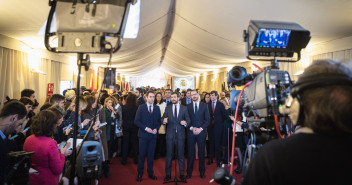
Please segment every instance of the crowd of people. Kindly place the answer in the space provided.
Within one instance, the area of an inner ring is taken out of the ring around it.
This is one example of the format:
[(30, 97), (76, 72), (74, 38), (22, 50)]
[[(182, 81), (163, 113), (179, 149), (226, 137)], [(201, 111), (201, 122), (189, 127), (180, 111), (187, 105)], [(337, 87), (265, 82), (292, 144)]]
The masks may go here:
[[(87, 136), (88, 141), (97, 141), (101, 144), (103, 156), (102, 165), (102, 175), (108, 178), (111, 174), (109, 167), (110, 159), (121, 156), (121, 164), (126, 166), (128, 157), (133, 158), (133, 162), (137, 165), (136, 181), (141, 183), (144, 171), (145, 160), (147, 157), (147, 172), (150, 179), (156, 180), (153, 169), (153, 160), (166, 156), (164, 181), (169, 181), (171, 177), (172, 158), (178, 159), (180, 180), (184, 181), (188, 178), (192, 178), (193, 169), (195, 160), (199, 160), (199, 173), (201, 178), (205, 178), (205, 164), (218, 166), (229, 163), (232, 143), (233, 128), (237, 129), (235, 148), (238, 161), (235, 173), (241, 173), (243, 153), (248, 139), (245, 131), (248, 126), (245, 115), (240, 112), (237, 120), (233, 117), (233, 113), (230, 107), (231, 101), (228, 92), (220, 92), (214, 91), (201, 93), (196, 89), (189, 89), (184, 91), (149, 87), (143, 87), (130, 92), (117, 92), (110, 95), (105, 89), (97, 93), (81, 87), (80, 97), (76, 96), (75, 89), (66, 90), (63, 94), (54, 94), (47, 98), (45, 104), (38, 108), (34, 90), (24, 89), (19, 100), (8, 98), (0, 112), (0, 184), (8, 180), (7, 176), (10, 168), (7, 153), (14, 151), (36, 152), (31, 156), (33, 169), (40, 174), (30, 174), (29, 184), (51, 184), (68, 183), (69, 159), (72, 153), (71, 145), (68, 141), (72, 136), (76, 110), (78, 110), (78, 134)], [(299, 173), (285, 168), (284, 172), (289, 175), (280, 177), (281, 181), (277, 183), (276, 174), (283, 169), (282, 164), (286, 162), (296, 170), (304, 170), (304, 180), (309, 179), (309, 169), (299, 168), (292, 159), (299, 157), (299, 164), (304, 165), (311, 164), (310, 168), (316, 170), (310, 175), (315, 177), (310, 184), (314, 184), (319, 176), (321, 163), (317, 159), (324, 158), (324, 145), (331, 149), (329, 155), (336, 151), (342, 152), (339, 164), (348, 171), (342, 172), (338, 170), (332, 175), (343, 177), (337, 181), (344, 185), (347, 175), (343, 175), (351, 172), (351, 160), (346, 158), (351, 152), (350, 146), (346, 148), (351, 142), (351, 126), (350, 121), (351, 113), (351, 70), (337, 63), (329, 61), (323, 61), (308, 68), (304, 75), (309, 77), (309, 72), (318, 74), (331, 73), (344, 80), (342, 84), (333, 85), (329, 83), (322, 88), (304, 89), (305, 93), (300, 97), (304, 107), (305, 123), (296, 128), (303, 128), (296, 135), (284, 140), (275, 140), (270, 142), (261, 149), (251, 163), (244, 177), (244, 184), (280, 184), (296, 176), (303, 176)], [(333, 162), (328, 160), (326, 164), (335, 170), (337, 166)], [(308, 152), (310, 157), (304, 158), (304, 152)], [(80, 106), (76, 109), (76, 97)], [(325, 102), (324, 107), (318, 102)], [(67, 145), (60, 146), (63, 141)], [(311, 158), (318, 155), (323, 157)], [(303, 151), (299, 146), (305, 147)], [(265, 176), (260, 174), (266, 172)]]
[[(130, 92), (117, 92), (110, 94), (105, 90), (97, 92), (81, 87), (80, 91), (78, 113), (78, 134), (83, 135), (87, 134), (87, 140), (100, 142), (103, 152), (102, 173), (106, 178), (111, 175), (109, 168), (109, 160), (116, 157), (121, 157), (121, 164), (126, 165), (128, 157), (132, 157), (135, 164), (138, 164), (137, 181), (142, 181), (144, 159), (148, 156), (148, 174), (150, 178), (156, 179), (153, 172), (153, 160), (166, 156), (166, 176), (164, 180), (170, 180), (172, 155), (175, 151), (173, 147), (175, 138), (174, 129), (181, 124), (178, 135), (178, 158), (180, 166), (181, 179), (191, 178), (193, 169), (193, 160), (200, 160), (200, 175), (204, 179), (205, 165), (204, 158), (209, 157), (208, 165), (212, 165), (214, 153), (217, 165), (228, 162), (228, 147), (226, 134), (229, 134), (233, 117), (229, 108), (229, 95), (226, 91), (219, 94), (215, 91), (199, 93), (199, 89), (193, 90), (189, 89), (184, 91), (150, 87), (142, 87)], [(1, 111), (1, 121), (14, 121), (11, 128), (3, 130), (0, 134), (6, 143), (0, 146), (4, 147), (3, 154), (15, 151), (22, 151), (35, 152), (32, 157), (32, 168), (38, 171), (39, 175), (30, 175), (29, 184), (58, 184), (60, 179), (63, 182), (68, 182), (69, 174), (67, 174), (70, 158), (72, 151), (71, 143), (66, 141), (72, 138), (76, 107), (76, 89), (69, 89), (60, 94), (54, 94), (46, 98), (45, 103), (39, 107), (35, 95), (35, 91), (31, 89), (24, 89), (19, 100), (8, 98)], [(2, 158), (1, 169), (1, 182), (4, 182), (9, 168), (8, 161)], [(189, 159), (187, 165), (187, 176), (183, 175), (185, 171), (185, 156)], [(175, 112), (173, 105), (177, 105), (177, 120), (172, 116)], [(196, 104), (196, 109), (191, 107)], [(106, 123), (102, 127), (100, 123)], [(64, 142), (68, 144), (60, 146)], [(92, 127), (89, 133), (86, 132)], [(17, 119), (13, 119), (15, 115)]]

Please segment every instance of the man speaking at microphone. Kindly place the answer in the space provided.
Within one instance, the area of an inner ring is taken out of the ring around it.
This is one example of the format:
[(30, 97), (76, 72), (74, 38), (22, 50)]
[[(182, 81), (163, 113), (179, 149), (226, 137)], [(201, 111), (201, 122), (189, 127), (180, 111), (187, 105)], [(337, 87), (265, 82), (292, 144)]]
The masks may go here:
[(147, 156), (147, 170), (149, 178), (155, 180), (158, 178), (154, 174), (153, 169), (153, 165), (154, 153), (156, 145), (157, 136), (157, 132), (161, 125), (161, 116), (160, 110), (158, 106), (153, 105), (155, 97), (154, 91), (148, 91), (146, 95), (147, 95), (147, 103), (139, 106), (136, 115), (135, 119), (135, 123), (139, 128), (138, 134), (139, 140), (139, 155), (138, 168), (137, 170), (138, 174), (137, 178), (137, 182), (141, 182), (144, 168), (145, 157)]
[[(181, 181), (185, 181), (184, 170), (185, 163), (184, 154), (185, 134), (189, 124), (190, 120), (187, 107), (179, 104), (179, 100), (180, 96), (176, 91), (171, 94), (171, 100), (172, 104), (166, 107), (163, 117), (164, 117), (163, 123), (166, 124), (166, 164), (165, 168), (166, 176), (164, 181), (169, 181), (171, 178), (172, 156), (173, 154), (178, 156), (177, 157), (179, 165), (179, 172)], [(177, 147), (176, 151), (174, 151), (174, 147), (175, 143)]]

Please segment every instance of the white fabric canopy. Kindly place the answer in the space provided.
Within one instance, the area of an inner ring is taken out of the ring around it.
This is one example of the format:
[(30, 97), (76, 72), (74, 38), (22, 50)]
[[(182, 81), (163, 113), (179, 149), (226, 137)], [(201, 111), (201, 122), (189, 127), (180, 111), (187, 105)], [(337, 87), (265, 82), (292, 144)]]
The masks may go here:
[[(312, 38), (308, 47), (309, 52), (315, 45), (346, 37), (352, 36), (352, 1), (338, 0), (313, 1), (293, 0), (268, 0), (264, 1), (252, 0), (234, 0), (230, 1), (218, 0), (141, 0), (141, 15), (139, 35), (136, 39), (125, 39), (120, 51), (114, 55), (112, 61), (118, 72), (128, 75), (141, 75), (159, 67), (171, 75), (180, 76), (194, 75), (219, 68), (231, 66), (239, 62), (245, 61), (245, 48), (242, 37), (243, 30), (247, 28), (250, 20), (270, 20), (296, 22), (305, 28), (311, 31)], [(50, 8), (47, 0), (34, 0), (30, 1), (16, 0), (0, 0), (0, 34), (20, 40), (35, 48), (43, 46), (43, 37), (37, 36), (37, 32), (46, 20)], [(104, 65), (107, 61), (107, 55), (95, 55), (91, 57), (94, 63)]]

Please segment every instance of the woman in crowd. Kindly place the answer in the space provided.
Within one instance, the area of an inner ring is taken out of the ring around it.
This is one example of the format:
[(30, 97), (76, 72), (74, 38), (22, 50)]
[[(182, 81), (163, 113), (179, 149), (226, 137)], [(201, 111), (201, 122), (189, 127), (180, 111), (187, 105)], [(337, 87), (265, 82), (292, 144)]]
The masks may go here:
[[(88, 119), (92, 121), (89, 123), (93, 123), (95, 111), (97, 111), (96, 106), (97, 108), (97, 101), (95, 97), (96, 96), (89, 95), (84, 97), (87, 103), (86, 109), (82, 110), (81, 116), (83, 121), (84, 120)], [(88, 135), (87, 140), (95, 140), (95, 133), (93, 129), (92, 128)], [(90, 124), (89, 124), (85, 126), (80, 130), (88, 130), (90, 126)], [(99, 122), (95, 122), (98, 123), (100, 123)], [(97, 121), (97, 119), (95, 120)]]
[(134, 161), (135, 164), (139, 163), (138, 162), (138, 128), (134, 123), (135, 118), (138, 107), (137, 104), (137, 97), (136, 95), (132, 93), (128, 95), (126, 100), (126, 104), (122, 106), (122, 110), (123, 130), (123, 141), (122, 158), (122, 162), (120, 162), (124, 165), (126, 164), (127, 156), (128, 156), (129, 146), (133, 147), (132, 148), (131, 151)]
[(228, 153), (231, 151), (232, 144), (231, 146), (232, 140), (232, 125), (233, 121), (230, 118), (231, 114), (232, 116), (232, 111), (228, 103), (226, 102), (228, 102), (225, 97), (220, 98), (220, 102), (224, 104), (226, 112), (227, 117), (228, 118), (224, 120), (224, 125), (223, 136), (221, 144), (222, 154), (222, 159), (224, 164), (228, 164), (229, 160), (229, 158), (228, 157), (232, 154)]
[(56, 141), (52, 139), (54, 133), (57, 126), (59, 122), (58, 117), (55, 113), (49, 110), (42, 110), (37, 116), (33, 117), (33, 122), (31, 128), (33, 135), (29, 136), (26, 140), (24, 146), (24, 150), (28, 152), (36, 152), (31, 156), (32, 162), (32, 168), (38, 171), (40, 174), (31, 174), (30, 176), (29, 183), (33, 185), (57, 185), (59, 182), (59, 176), (63, 169), (65, 161), (65, 156), (71, 155), (72, 151), (68, 150), (69, 144), (59, 150)]
[(207, 104), (210, 102), (210, 95), (211, 94), (207, 93), (204, 95), (203, 101), (201, 101)]
[(104, 155), (103, 170), (105, 177), (109, 177), (111, 174), (109, 168), (109, 156), (112, 156), (111, 155), (113, 144), (114, 139), (116, 139), (115, 128), (116, 126), (114, 120), (118, 115), (116, 111), (114, 109), (114, 99), (108, 95), (103, 94), (102, 99), (104, 98), (104, 102), (102, 110), (100, 112), (99, 119), (101, 123), (107, 123), (106, 126), (102, 127), (101, 130), (102, 130), (101, 137), (103, 148)]
[(67, 90), (64, 96), (65, 96), (66, 101), (65, 106), (65, 110), (67, 110), (73, 101), (74, 98), (76, 97), (75, 92), (74, 90), (70, 89), (71, 90)]
[(121, 105), (124, 105), (126, 104), (127, 94), (123, 96), (123, 99), (122, 104), (121, 104), (119, 100), (119, 96), (115, 94), (116, 95), (112, 96), (113, 100), (114, 100), (113, 105), (114, 103), (114, 109), (117, 113), (118, 114), (116, 118), (114, 119), (115, 125), (114, 132), (116, 136), (113, 143), (112, 144), (112, 149), (111, 154), (112, 152), (112, 158), (114, 158), (117, 156), (121, 156), (122, 154), (122, 138), (123, 134), (122, 129), (123, 122), (122, 119), (122, 110)]
[[(166, 156), (166, 141), (165, 132), (166, 134), (165, 126), (166, 125), (162, 124), (158, 132), (157, 142), (156, 147), (155, 155), (155, 159), (160, 159), (158, 158), (162, 157)], [(159, 92), (157, 94), (156, 92), (154, 104), (160, 107), (161, 117), (163, 116), (166, 106), (166, 102), (163, 101), (162, 94), (163, 93)]]
[(234, 116), (229, 116), (233, 123), (234, 122), (237, 124), (235, 125), (232, 124), (232, 127), (235, 127), (236, 131), (235, 141), (235, 149), (238, 156), (239, 163), (235, 171), (238, 174), (242, 172), (242, 166), (243, 162), (242, 157), (243, 159), (242, 150), (243, 152), (246, 148), (247, 142), (248, 142), (248, 138), (244, 131), (244, 129), (248, 129), (248, 123), (246, 122), (246, 118), (241, 109), (240, 111), (239, 109), (238, 114), (236, 122)]

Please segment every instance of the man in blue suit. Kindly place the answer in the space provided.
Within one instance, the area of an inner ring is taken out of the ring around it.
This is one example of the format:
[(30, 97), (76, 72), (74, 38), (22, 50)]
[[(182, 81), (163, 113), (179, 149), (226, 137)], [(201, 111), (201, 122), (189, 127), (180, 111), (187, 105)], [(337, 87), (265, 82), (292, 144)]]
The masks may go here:
[(197, 141), (199, 160), (199, 170), (201, 178), (205, 178), (205, 158), (205, 153), (206, 129), (210, 122), (209, 112), (208, 107), (204, 102), (200, 102), (199, 94), (196, 90), (192, 90), (191, 93), (192, 100), (193, 102), (187, 105), (188, 112), (191, 120), (189, 127), (188, 134), (188, 155), (187, 170), (187, 174), (186, 178), (191, 178), (193, 170), (194, 157), (195, 149), (195, 144)]
[(158, 178), (154, 174), (153, 169), (153, 165), (154, 153), (156, 144), (157, 136), (157, 132), (161, 125), (161, 115), (159, 107), (152, 104), (154, 103), (155, 95), (153, 91), (148, 91), (146, 95), (147, 97), (147, 103), (139, 106), (136, 114), (135, 123), (139, 128), (138, 134), (139, 140), (139, 153), (138, 168), (137, 170), (138, 174), (137, 178), (137, 182), (141, 182), (144, 168), (145, 157), (147, 156), (147, 170), (149, 178), (155, 180)]
[(216, 91), (211, 91), (210, 96), (211, 101), (208, 103), (208, 107), (210, 114), (210, 124), (207, 130), (208, 130), (208, 135), (210, 144), (209, 149), (209, 158), (208, 165), (212, 164), (214, 155), (214, 148), (215, 150), (217, 164), (217, 167), (220, 167), (220, 160), (221, 162), (220, 153), (220, 147), (223, 135), (224, 123), (227, 117), (225, 108), (224, 104), (219, 101), (218, 100), (218, 92)]

